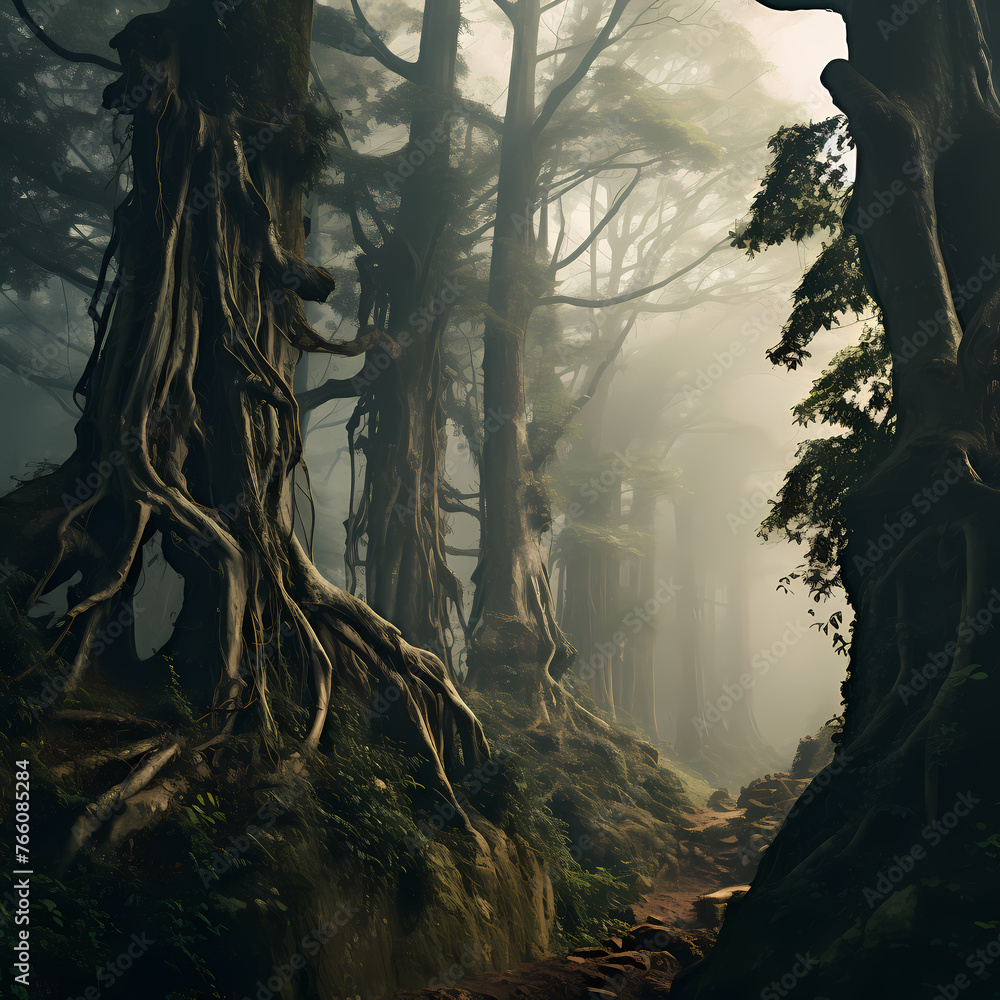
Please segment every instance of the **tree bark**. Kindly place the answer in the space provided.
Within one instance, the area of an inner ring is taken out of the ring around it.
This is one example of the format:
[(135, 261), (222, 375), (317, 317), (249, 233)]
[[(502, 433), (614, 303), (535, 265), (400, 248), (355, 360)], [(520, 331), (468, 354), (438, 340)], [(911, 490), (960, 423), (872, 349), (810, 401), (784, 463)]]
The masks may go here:
[(523, 344), (527, 323), (542, 288), (534, 286), (544, 278), (535, 261), (533, 212), (540, 164), (535, 138), (535, 77), (541, 0), (521, 0), (511, 12), (514, 36), (503, 137), (484, 337), (484, 439), (480, 472), (484, 517), (482, 539), (483, 557), (477, 573), (472, 635), (469, 650), (469, 683), (506, 690), (518, 696), (547, 697), (568, 666), (573, 650), (556, 623), (541, 535), (549, 526), (550, 513), (541, 485), (534, 477), (527, 437), (523, 361)]
[(348, 563), (356, 562), (360, 536), (365, 535), (365, 598), (375, 611), (395, 623), (409, 642), (433, 650), (451, 666), (452, 607), (462, 616), (462, 587), (446, 563), (444, 548), (445, 517), (438, 502), (445, 447), (441, 345), (448, 310), (461, 288), (445, 278), (450, 270), (438, 247), (451, 210), (448, 178), (455, 86), (460, 14), (460, 0), (429, 0), (424, 6), (418, 61), (407, 71), (420, 88), (419, 109), (413, 115), (404, 160), (412, 170), (399, 181), (400, 205), (393, 233), (367, 265), (387, 306), (386, 330), (395, 348), (378, 359), (379, 373), (362, 392), (357, 412), (369, 417), (363, 448), (366, 460), (362, 501), (348, 522)]
[(673, 987), (682, 1000), (755, 995), (794, 978), (801, 992), (832, 998), (920, 995), (936, 987), (981, 996), (995, 993), (996, 973), (975, 954), (997, 940), (992, 918), (998, 876), (991, 836), (1000, 817), (994, 792), (995, 708), (1000, 692), (996, 614), (1000, 607), (1000, 538), (996, 532), (998, 471), (996, 373), (1000, 315), (996, 260), (1000, 215), (993, 165), (1000, 150), (1000, 122), (990, 60), (1000, 13), (995, 3), (928, 0), (911, 11), (886, 1), (817, 3), (767, 1), (778, 10), (834, 5), (847, 21), (850, 60), (830, 63), (822, 79), (848, 117), (858, 148), (858, 175), (844, 224), (859, 237), (868, 287), (882, 311), (893, 360), (893, 404), (897, 417), (892, 454), (844, 498), (848, 542), (842, 558), (843, 576), (857, 617), (847, 682), (845, 725), (833, 763), (816, 778), (764, 857), (750, 892), (731, 908), (712, 957)]
[[(193, 0), (133, 19), (112, 42), (123, 58), (124, 75), (105, 90), (105, 107), (122, 100), (134, 120), (130, 150), (134, 188), (114, 219), (120, 274), (129, 275), (98, 319), (94, 353), (78, 389), (85, 399), (74, 453), (58, 470), (24, 483), (0, 502), (0, 538), (16, 574), (5, 594), (23, 614), (45, 593), (80, 572), (55, 648), (71, 665), (67, 689), (113, 685), (152, 700), (169, 685), (172, 670), (203, 718), (184, 735), (224, 742), (234, 731), (255, 732), (276, 754), (311, 753), (322, 739), (336, 685), (349, 683), (365, 694), (393, 692), (394, 709), (378, 718), (423, 763), (425, 780), (461, 812), (445, 773), (456, 723), (469, 761), (486, 749), (481, 729), (434, 656), (406, 644), (396, 628), (322, 578), (293, 532), (292, 474), (302, 454), (298, 415), (291, 384), (301, 350), (354, 354), (357, 346), (324, 342), (305, 323), (301, 300), (325, 298), (333, 279), (304, 260), (302, 189), (323, 151), (306, 124), (312, 0), (263, 0), (226, 6)], [(184, 579), (184, 602), (167, 645), (148, 661), (134, 659), (128, 610), (142, 565), (141, 551), (158, 532), (167, 561)], [(300, 732), (275, 710), (283, 699), (309, 707), (309, 723)], [(108, 644), (109, 625), (122, 621), (128, 641)], [(151, 63), (159, 68), (154, 85), (142, 84)], [(189, 761), (184, 751), (169, 766)]]

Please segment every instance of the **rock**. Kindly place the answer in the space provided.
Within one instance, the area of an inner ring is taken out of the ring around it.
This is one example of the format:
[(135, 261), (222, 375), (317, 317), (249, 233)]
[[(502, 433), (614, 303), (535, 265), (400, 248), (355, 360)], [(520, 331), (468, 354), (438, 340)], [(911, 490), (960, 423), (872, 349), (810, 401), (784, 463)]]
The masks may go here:
[(627, 978), (631, 978), (638, 970), (634, 967), (615, 964), (608, 961), (598, 964), (597, 971), (614, 983), (624, 983)]
[(627, 950), (656, 951), (667, 950), (671, 935), (664, 925), (648, 922), (631, 927), (623, 938), (623, 947)]
[(675, 930), (667, 931), (661, 928), (659, 940), (661, 942), (657, 948), (649, 948), (645, 950), (666, 952), (684, 967), (701, 960), (710, 949), (712, 941), (711, 937), (704, 937), (695, 932), (691, 932)]
[(618, 965), (627, 966), (642, 971), (648, 971), (651, 965), (650, 957), (648, 953), (639, 951), (628, 951), (616, 954), (607, 959), (605, 964)]
[(569, 954), (572, 956), (577, 956), (586, 959), (594, 959), (607, 957), (610, 953), (607, 949), (601, 947), (591, 946), (577, 948)]
[(835, 747), (832, 741), (833, 735), (839, 730), (835, 724), (823, 726), (816, 735), (804, 737), (799, 743), (791, 769), (791, 777), (796, 778), (812, 778), (833, 760)]
[(718, 789), (712, 793), (707, 802), (707, 808), (719, 812), (728, 812), (737, 810), (737, 805), (731, 796), (727, 789)]
[(733, 885), (699, 897), (694, 903), (695, 912), (700, 922), (708, 927), (717, 927), (722, 924), (728, 904), (733, 900), (745, 895), (750, 888), (749, 884)]
[(603, 941), (602, 944), (612, 952), (616, 952), (621, 950), (623, 945), (622, 937), (613, 935)]

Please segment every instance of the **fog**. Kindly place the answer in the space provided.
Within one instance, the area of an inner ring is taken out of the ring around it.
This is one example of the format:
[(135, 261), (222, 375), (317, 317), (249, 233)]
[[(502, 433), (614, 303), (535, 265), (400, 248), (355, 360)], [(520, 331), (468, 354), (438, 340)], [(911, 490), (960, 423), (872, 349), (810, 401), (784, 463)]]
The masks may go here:
[[(673, 483), (656, 499), (653, 560), (655, 581), (681, 583), (677, 506), (691, 510), (683, 523), (694, 549), (704, 672), (703, 704), (711, 709), (725, 693), (725, 678), (749, 672), (754, 680), (740, 689), (753, 708), (761, 736), (786, 766), (799, 739), (838, 713), (846, 661), (813, 625), (828, 618), (840, 605), (813, 603), (801, 585), (783, 591), (778, 584), (802, 562), (803, 552), (782, 541), (763, 542), (755, 534), (802, 440), (828, 431), (794, 426), (790, 411), (855, 327), (823, 333), (813, 344), (812, 358), (794, 373), (770, 365), (764, 351), (778, 340), (795, 285), (819, 247), (819, 237), (804, 246), (785, 245), (752, 259), (728, 246), (694, 276), (661, 293), (658, 302), (683, 301), (701, 286), (718, 289), (689, 308), (640, 315), (602, 389), (603, 424), (595, 431), (606, 451), (627, 455), (639, 447), (657, 449)], [(718, 185), (725, 194), (675, 236), (653, 265), (659, 277), (687, 264), (738, 224), (767, 165), (766, 139), (778, 126), (837, 113), (816, 77), (816, 67), (846, 53), (841, 19), (825, 12), (780, 14), (740, 0), (723, 0), (714, 6), (690, 4), (677, 51), (698, 53), (701, 75), (664, 84), (664, 92), (682, 96), (684, 86), (700, 87), (719, 107), (698, 124), (710, 141), (735, 133), (745, 115), (744, 152), (733, 155)], [(78, 378), (89, 351), (85, 293), (54, 277), (32, 294), (11, 289), (0, 304), (4, 340), (35, 358), (35, 370)], [(355, 401), (338, 400), (309, 413), (305, 453), (315, 498), (316, 562), (332, 580), (344, 587), (344, 521), (350, 505), (350, 461), (344, 427)], [(4, 481), (32, 475), (33, 462), (59, 463), (73, 449), (74, 408), (66, 388), (46, 387), (5, 369), (0, 407), (7, 433), (0, 451)], [(461, 93), (502, 114), (510, 35), (492, 4), (465, 4), (469, 32), (463, 36)], [(330, 266), (340, 281), (340, 299), (308, 310), (317, 330), (341, 324), (358, 294), (348, 223), (340, 209), (314, 200), (308, 259)], [(678, 734), (678, 631), (683, 628), (679, 602), (665, 599), (643, 627), (653, 630), (659, 739), (672, 742)], [(138, 645), (151, 652), (169, 632), (180, 589), (160, 560), (147, 554)], [(405, 128), (365, 118), (366, 99), (356, 92), (344, 96), (345, 128), (359, 152), (385, 155), (403, 147)], [(403, 59), (416, 56), (417, 37), (398, 14), (399, 3), (370, 3), (369, 18)], [(461, 493), (476, 493), (479, 471), (454, 421), (449, 426), (446, 474)], [(348, 378), (361, 371), (366, 361), (313, 357), (304, 362), (302, 385), (316, 386), (329, 377)], [(580, 452), (590, 418), (586, 407), (558, 446), (552, 474)], [(479, 546), (477, 521), (460, 513), (451, 519), (448, 546), (473, 551)], [(350, 56), (317, 46), (316, 61), (333, 93), (340, 74), (351, 73)], [(738, 587), (744, 589), (743, 639), (733, 648), (720, 639)], [(110, 116), (102, 111), (94, 116), (94, 144), (105, 151), (96, 168), (110, 168), (113, 146)], [(567, 245), (572, 246), (588, 229), (587, 202), (567, 202)], [(474, 555), (454, 555), (448, 560), (465, 586), (466, 615), (472, 606)], [(590, 264), (586, 254), (560, 280), (560, 291), (587, 288)], [(454, 336), (470, 337), (472, 357), (479, 358), (477, 320), (458, 312), (451, 323)], [(568, 517), (557, 502), (544, 546), (554, 554)], [(564, 329), (586, 322), (584, 311), (559, 310)], [(636, 213), (649, 207), (657, 187), (638, 188)], [(687, 190), (684, 176), (671, 179), (660, 191)], [(54, 592), (47, 600), (57, 614), (66, 601)], [(610, 253), (603, 237), (596, 245), (594, 257)], [(722, 25), (742, 25), (747, 33), (735, 35)], [(97, 92), (75, 99), (97, 105)]]

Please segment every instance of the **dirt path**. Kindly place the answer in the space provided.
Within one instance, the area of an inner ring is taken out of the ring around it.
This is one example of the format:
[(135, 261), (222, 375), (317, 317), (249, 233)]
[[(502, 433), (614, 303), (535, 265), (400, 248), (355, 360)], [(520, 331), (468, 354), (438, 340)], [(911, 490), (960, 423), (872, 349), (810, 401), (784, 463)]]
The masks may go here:
[[(755, 821), (749, 818), (747, 808), (725, 808), (735, 805), (731, 799), (714, 807), (692, 808), (679, 834), (679, 873), (673, 876), (660, 872), (651, 889), (625, 911), (634, 924), (627, 933), (606, 939), (601, 947), (579, 949), (570, 955), (523, 964), (507, 971), (463, 978), (446, 990), (396, 991), (390, 1000), (581, 1000), (661, 1000), (669, 994), (670, 983), (680, 970), (699, 960), (711, 948), (724, 906), (702, 898), (715, 891), (747, 883), (756, 861), (747, 853), (747, 843), (763, 842), (754, 829), (775, 827), (773, 806), (761, 812)], [(749, 790), (741, 798), (741, 803), (754, 792)]]

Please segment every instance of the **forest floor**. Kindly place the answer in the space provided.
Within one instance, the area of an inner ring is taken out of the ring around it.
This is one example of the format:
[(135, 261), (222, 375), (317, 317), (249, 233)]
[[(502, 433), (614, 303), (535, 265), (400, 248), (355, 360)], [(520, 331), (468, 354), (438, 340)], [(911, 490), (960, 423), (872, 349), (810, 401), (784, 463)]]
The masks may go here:
[(773, 838), (789, 809), (808, 784), (810, 779), (793, 779), (787, 774), (776, 774), (752, 781), (736, 800), (717, 792), (704, 805), (687, 807), (685, 824), (678, 834), (681, 851), (679, 872), (661, 871), (635, 902), (619, 915), (627, 928), (612, 934), (597, 947), (586, 947), (500, 972), (457, 978), (448, 989), (398, 990), (382, 1000), (634, 1000), (651, 1000), (668, 997), (672, 980), (683, 969), (701, 959), (713, 946), (727, 900), (744, 894), (759, 860), (759, 854)]

